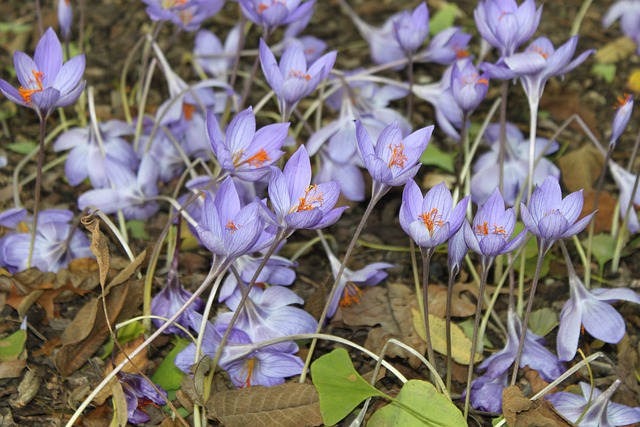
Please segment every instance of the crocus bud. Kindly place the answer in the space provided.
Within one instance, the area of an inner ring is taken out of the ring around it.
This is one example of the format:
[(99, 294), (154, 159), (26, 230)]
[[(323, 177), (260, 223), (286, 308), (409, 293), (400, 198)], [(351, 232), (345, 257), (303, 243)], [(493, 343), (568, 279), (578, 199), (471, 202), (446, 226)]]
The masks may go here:
[(466, 61), (466, 63), (461, 69), (457, 63), (453, 67), (451, 78), (451, 88), (454, 99), (465, 113), (469, 113), (475, 109), (485, 97), (488, 90), (489, 80), (488, 72), (481, 75), (479, 75), (478, 71), (471, 61)]
[(423, 1), (411, 14), (407, 11), (402, 12), (397, 20), (394, 21), (394, 29), (393, 34), (398, 43), (407, 54), (412, 54), (421, 47), (425, 39), (429, 33), (429, 13), (426, 5)]
[(617, 141), (626, 128), (632, 115), (634, 101), (633, 99), (633, 95), (629, 94), (625, 94), (619, 97), (615, 106), (616, 112), (612, 126), (612, 134), (610, 140), (610, 144), (616, 144)]
[(71, 37), (71, 28), (73, 17), (73, 11), (70, 0), (58, 0), (58, 17), (60, 32), (62, 36), (65, 41), (69, 41)]

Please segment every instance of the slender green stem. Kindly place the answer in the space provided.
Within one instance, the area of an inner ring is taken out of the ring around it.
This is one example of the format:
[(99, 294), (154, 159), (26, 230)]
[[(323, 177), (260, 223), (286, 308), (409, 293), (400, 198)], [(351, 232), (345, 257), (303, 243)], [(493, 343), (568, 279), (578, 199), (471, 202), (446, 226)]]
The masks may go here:
[(41, 190), (42, 172), (44, 160), (45, 148), (46, 123), (47, 117), (40, 117), (39, 148), (37, 162), (37, 172), (35, 185), (35, 189), (33, 213), (33, 223), (31, 233), (28, 258), (27, 267), (31, 267), (37, 230), (37, 222), (40, 206)]
[[(354, 248), (359, 236), (363, 229), (365, 224), (377, 203), (383, 195), (382, 193), (378, 196), (373, 196), (370, 200), (368, 205), (352, 237), (352, 239), (343, 258), (340, 268), (336, 275), (335, 279), (321, 315), (318, 321), (318, 325), (316, 333), (320, 332), (324, 324), (329, 310), (330, 304), (336, 292), (348, 261)], [(310, 365), (317, 341), (315, 338), (311, 343), (302, 373), (300, 379), (300, 383), (304, 383), (306, 379), (306, 374)]]
[(466, 392), (464, 410), (464, 415), (465, 421), (468, 417), (471, 391), (471, 385), (473, 377), (475, 361), (475, 356), (478, 338), (478, 333), (484, 296), (484, 291), (490, 267), (493, 262), (492, 258), (482, 257), (481, 276), (479, 286), (476, 311), (475, 316), (469, 363), (467, 379)]
[(517, 378), (518, 371), (527, 332), (529, 319), (531, 312), (542, 265), (545, 256), (550, 246), (545, 243), (539, 242), (539, 249), (538, 258), (536, 264), (536, 268), (527, 305), (522, 324), (522, 330), (514, 364), (514, 369), (511, 381), (511, 386), (515, 385)]
[(429, 320), (428, 293), (429, 274), (430, 262), (433, 253), (433, 249), (422, 250), (421, 247), (422, 259), (422, 296), (423, 300), (422, 303), (424, 310), (423, 316), (425, 329), (425, 338), (427, 349), (427, 356), (428, 360), (435, 369), (436, 367), (436, 361), (431, 339)]

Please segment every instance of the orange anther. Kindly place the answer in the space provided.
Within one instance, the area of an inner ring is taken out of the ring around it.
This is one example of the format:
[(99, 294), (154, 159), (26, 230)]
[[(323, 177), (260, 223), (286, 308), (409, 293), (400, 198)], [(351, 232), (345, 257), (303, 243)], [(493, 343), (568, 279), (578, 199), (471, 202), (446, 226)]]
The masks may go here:
[(18, 91), (21, 97), (22, 97), (26, 104), (31, 105), (31, 96), (35, 93), (43, 91), (42, 81), (44, 74), (40, 71), (31, 70), (35, 80), (30, 80), (29, 83), (36, 83), (37, 88), (33, 89), (28, 89), (21, 86), (19, 87)]
[(291, 213), (295, 212), (306, 211), (311, 210), (317, 207), (322, 206), (324, 200), (324, 196), (322, 192), (317, 195), (317, 185), (309, 185), (309, 188), (305, 191), (305, 195), (299, 199), (298, 203), (291, 211)]
[(485, 235), (485, 236), (489, 234), (488, 225), (487, 221), (482, 223), (484, 224), (480, 224), (476, 226), (476, 234)]
[(182, 105), (183, 114), (184, 114), (186, 120), (188, 121), (192, 120), (194, 112), (196, 111), (196, 106), (192, 104), (184, 102)]
[(389, 144), (389, 148), (392, 152), (388, 163), (388, 167), (392, 169), (392, 166), (397, 166), (401, 168), (404, 168), (405, 161), (409, 160), (403, 153), (404, 146), (401, 142), (400, 144)]

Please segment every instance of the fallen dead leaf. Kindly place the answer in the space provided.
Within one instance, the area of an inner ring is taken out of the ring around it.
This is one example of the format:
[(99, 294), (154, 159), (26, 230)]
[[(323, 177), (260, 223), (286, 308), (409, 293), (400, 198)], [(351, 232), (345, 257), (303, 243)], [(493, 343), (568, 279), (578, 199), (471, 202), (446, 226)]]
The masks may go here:
[(562, 181), (568, 191), (573, 192), (581, 189), (588, 190), (593, 189), (593, 185), (600, 176), (604, 161), (602, 154), (596, 148), (589, 144), (586, 144), (575, 150), (569, 152), (558, 159), (558, 164), (561, 170)]
[(626, 333), (622, 340), (618, 343), (617, 348), (618, 371), (622, 382), (619, 387), (616, 395), (618, 402), (632, 407), (637, 406), (640, 398), (640, 386), (637, 380), (637, 372), (640, 372), (640, 363), (638, 353), (636, 349), (638, 345), (638, 339), (636, 335), (632, 337)]
[[(424, 354), (427, 345), (419, 336), (413, 325), (413, 320), (410, 308), (415, 305), (416, 301), (415, 295), (409, 286), (397, 283), (390, 283), (385, 286), (378, 286), (364, 290), (360, 303), (342, 308), (342, 321), (349, 326), (372, 326), (364, 345), (378, 355), (389, 338), (394, 338), (408, 345), (419, 352)], [(419, 359), (397, 346), (390, 346), (387, 351), (386, 356), (408, 358), (410, 365), (417, 369), (421, 364)]]
[[(469, 290), (469, 286), (462, 283), (458, 283), (453, 286), (452, 292), (451, 313), (452, 317), (467, 317), (475, 314), (476, 306), (466, 295), (462, 295), (462, 293)], [(446, 309), (447, 289), (437, 285), (428, 285), (429, 301), (429, 313), (437, 317), (442, 318), (446, 318)]]
[(511, 386), (503, 389), (502, 400), (502, 408), (505, 419), (509, 427), (573, 427), (573, 424), (556, 412), (551, 403), (545, 400), (540, 400), (532, 401), (523, 395), (522, 391), (516, 386)]
[(613, 64), (626, 59), (636, 51), (636, 46), (633, 40), (627, 37), (620, 37), (602, 47), (599, 47), (594, 56), (595, 60), (599, 63), (606, 64)]
[[(600, 130), (593, 124), (598, 123), (598, 118), (594, 109), (590, 108), (588, 104), (584, 102), (584, 94), (576, 91), (568, 91), (566, 87), (559, 84), (551, 83), (545, 91), (545, 95), (541, 100), (539, 109), (548, 111), (555, 122), (560, 123), (572, 117), (574, 114), (579, 116), (599, 140), (601, 139)], [(568, 127), (578, 132), (583, 133), (582, 128), (577, 122), (573, 121)]]
[[(611, 232), (612, 218), (614, 218), (617, 199), (607, 191), (601, 191), (598, 206), (598, 210), (595, 216), (595, 234), (606, 233)], [(592, 213), (596, 191), (592, 189), (592, 190), (583, 191), (584, 199), (583, 209), (579, 217), (582, 218)]]
[(216, 393), (208, 400), (206, 406), (209, 418), (220, 420), (224, 426), (229, 427), (261, 426), (268, 427), (274, 426), (283, 427), (317, 426), (322, 424), (318, 393), (312, 384), (286, 383), (280, 385), (269, 387), (256, 386)]
[(54, 338), (47, 340), (40, 349), (36, 350), (32, 352), (33, 357), (47, 356), (51, 356), (54, 349), (62, 345), (62, 340), (58, 337), (54, 337)]

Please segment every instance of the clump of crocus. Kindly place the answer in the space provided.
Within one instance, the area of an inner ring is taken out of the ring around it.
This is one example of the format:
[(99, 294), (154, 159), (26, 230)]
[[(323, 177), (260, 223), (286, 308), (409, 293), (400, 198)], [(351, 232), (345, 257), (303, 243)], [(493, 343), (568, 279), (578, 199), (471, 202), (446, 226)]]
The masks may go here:
[(530, 39), (535, 32), (540, 22), (542, 11), (542, 6), (536, 9), (534, 0), (525, 0), (519, 7), (515, 0), (481, 0), (474, 12), (475, 22), (479, 33), (488, 43), (499, 50), (502, 57), (507, 57), (513, 55), (518, 47)]
[(333, 67), (336, 57), (336, 51), (330, 52), (318, 58), (309, 68), (304, 53), (297, 45), (291, 45), (286, 48), (278, 64), (272, 52), (262, 38), (260, 44), (260, 61), (263, 72), (267, 81), (277, 96), (281, 115), (284, 121), (288, 120), (293, 110), (299, 101), (315, 90), (319, 83), (327, 77)]
[(600, 288), (588, 290), (578, 277), (568, 256), (565, 251), (569, 280), (570, 298), (563, 307), (560, 316), (560, 324), (557, 337), (557, 352), (560, 360), (567, 361), (572, 360), (576, 353), (582, 328), (595, 338), (607, 343), (617, 343), (625, 336), (625, 323), (623, 317), (610, 305), (617, 301), (622, 300), (640, 304), (640, 295), (628, 288), (620, 288), (608, 289)]
[(34, 109), (41, 119), (46, 118), (54, 109), (71, 105), (78, 99), (85, 86), (85, 81), (81, 81), (85, 67), (85, 55), (79, 55), (69, 60), (63, 64), (63, 56), (61, 44), (53, 29), (49, 27), (36, 46), (35, 54), (33, 59), (21, 51), (16, 51), (14, 55), (14, 65), (17, 78), (21, 85), (17, 90), (4, 80), (0, 78), (0, 92), (10, 100), (19, 105)]
[(57, 10), (58, 20), (59, 25), (61, 34), (64, 40), (67, 42), (71, 39), (71, 29), (73, 17), (73, 11), (70, 0), (58, 0), (58, 6)]
[[(504, 160), (504, 187), (503, 194), (505, 202), (508, 206), (514, 206), (519, 195), (522, 191), (527, 179), (529, 156), (528, 144), (520, 130), (514, 124), (506, 123), (506, 138), (507, 148)], [(474, 202), (483, 204), (499, 184), (499, 178), (500, 124), (492, 124), (487, 127), (485, 134), (485, 141), (491, 149), (479, 157), (473, 165), (473, 173), (471, 181), (471, 195)], [(545, 178), (551, 175), (558, 177), (560, 173), (559, 167), (540, 155), (545, 154), (550, 154), (558, 150), (559, 146), (556, 141), (549, 143), (547, 138), (535, 138), (535, 157), (540, 158), (534, 171), (534, 184), (541, 184)], [(522, 198), (527, 198), (525, 193)]]
[(214, 114), (210, 111), (207, 116), (207, 132), (211, 146), (222, 169), (244, 180), (251, 181), (257, 181), (269, 173), (269, 167), (285, 153), (280, 150), (285, 141), (290, 123), (274, 124), (263, 127), (256, 132), (255, 116), (251, 107), (235, 115), (226, 130), (227, 135), (223, 136)]
[(285, 237), (297, 229), (318, 229), (326, 227), (336, 222), (347, 207), (334, 208), (340, 192), (339, 184), (334, 181), (310, 185), (311, 179), (311, 164), (305, 147), (301, 146), (286, 163), (283, 171), (275, 167), (271, 166), (271, 175), (268, 189), (269, 197), (273, 211), (269, 210), (263, 203), (265, 217), (267, 222), (284, 230)]
[(151, 420), (149, 416), (144, 410), (144, 407), (150, 404), (161, 405), (166, 404), (168, 397), (166, 392), (160, 387), (156, 385), (156, 388), (149, 384), (147, 379), (137, 374), (132, 374), (121, 371), (117, 375), (118, 380), (123, 390), (127, 405), (128, 421), (133, 424), (140, 424)]
[(633, 408), (617, 403), (611, 402), (611, 398), (621, 383), (621, 379), (616, 379), (605, 392), (584, 382), (579, 383), (583, 396), (568, 392), (560, 392), (551, 394), (545, 397), (553, 404), (555, 409), (566, 418), (580, 427), (613, 427), (633, 425), (640, 422), (640, 407)]
[(640, 28), (639, 24), (640, 20), (640, 1), (636, 0), (617, 0), (607, 11), (602, 20), (603, 24), (605, 28), (610, 27), (616, 20), (620, 19), (620, 26), (624, 34), (635, 42), (637, 48), (637, 52), (640, 52)]
[(417, 130), (405, 138), (403, 138), (397, 122), (393, 122), (382, 131), (375, 145), (371, 139), (366, 129), (360, 121), (356, 121), (356, 135), (359, 152), (365, 166), (373, 178), (372, 199), (379, 200), (391, 187), (402, 185), (414, 177), (420, 167), (419, 159), (429, 143), (433, 129), (433, 125)]
[(224, 4), (224, 0), (142, 0), (147, 6), (146, 11), (152, 21), (169, 21), (184, 30), (189, 32), (197, 30), (201, 25), (203, 21), (218, 13)]
[(633, 95), (629, 94), (626, 94), (618, 98), (618, 101), (615, 106), (616, 110), (612, 126), (612, 134), (610, 138), (610, 144), (615, 144), (626, 128), (630, 120), (633, 110), (634, 102)]

